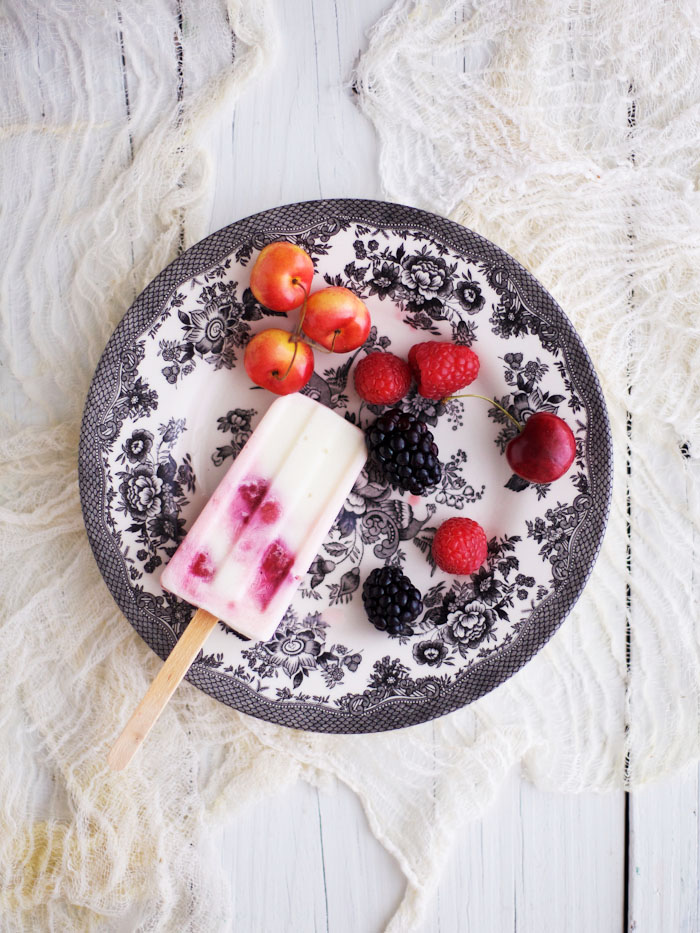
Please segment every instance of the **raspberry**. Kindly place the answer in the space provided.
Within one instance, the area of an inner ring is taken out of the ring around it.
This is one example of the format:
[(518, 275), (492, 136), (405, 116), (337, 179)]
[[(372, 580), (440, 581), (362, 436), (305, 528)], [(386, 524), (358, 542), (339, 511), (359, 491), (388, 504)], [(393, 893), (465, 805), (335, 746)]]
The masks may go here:
[(404, 397), (411, 385), (411, 372), (408, 363), (391, 353), (375, 352), (370, 354), (360, 361), (355, 369), (354, 380), (356, 390), (362, 399), (370, 403), (380, 405), (390, 405), (394, 404)]
[(263, 609), (265, 609), (293, 566), (294, 556), (288, 549), (285, 543), (278, 539), (268, 546), (264, 553), (256, 575), (255, 592), (257, 600)]
[(363, 603), (369, 619), (378, 630), (387, 631), (389, 635), (408, 636), (413, 635), (413, 630), (409, 623), (416, 619), (423, 609), (421, 594), (408, 577), (397, 567), (384, 567), (374, 569), (367, 578), (364, 584), (362, 594)]
[(434, 537), (432, 547), (432, 555), (438, 567), (448, 573), (462, 575), (474, 573), (486, 560), (487, 552), (487, 540), (483, 529), (479, 524), (468, 518), (450, 518), (440, 526)]
[(206, 581), (211, 581), (215, 573), (215, 569), (212, 563), (209, 555), (203, 552), (198, 552), (192, 561), (189, 569), (191, 574)]
[(438, 458), (439, 450), (425, 422), (420, 418), (397, 408), (392, 408), (377, 418), (367, 431), (366, 438), (371, 460), (378, 466), (393, 487), (403, 492), (408, 491), (415, 495), (421, 495), (429, 488), (439, 483), (442, 475), (442, 466)]
[(424, 397), (437, 400), (445, 397), (465, 387), (475, 380), (479, 371), (479, 358), (469, 347), (443, 342), (432, 341), (416, 344), (409, 350), (409, 365), (418, 385), (418, 393)]

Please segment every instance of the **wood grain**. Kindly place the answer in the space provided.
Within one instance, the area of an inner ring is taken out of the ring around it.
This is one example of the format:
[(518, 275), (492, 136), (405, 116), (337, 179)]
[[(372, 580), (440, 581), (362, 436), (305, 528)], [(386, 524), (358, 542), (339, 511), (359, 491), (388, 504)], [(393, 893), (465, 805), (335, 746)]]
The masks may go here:
[(623, 928), (624, 850), (624, 793), (600, 795), (557, 795), (539, 791), (513, 773), (485, 818), (466, 826), (439, 886), (436, 902), (439, 922), (427, 925), (425, 933), (456, 929), (471, 933), (496, 933), (502, 929), (536, 933), (590, 933), (617, 933)]
[(699, 874), (700, 826), (698, 818), (698, 804), (700, 797), (700, 770), (693, 766), (672, 779), (634, 791), (630, 796), (629, 903), (628, 932), (635, 933), (695, 933), (700, 929), (700, 899)]
[(377, 143), (372, 127), (355, 105), (349, 81), (354, 63), (366, 44), (366, 34), (386, 5), (375, 0), (293, 2), (284, 4), (278, 0), (273, 5), (282, 38), (280, 52), (273, 69), (240, 99), (230, 119), (211, 126), (204, 142), (211, 157), (214, 174), (210, 227), (213, 231), (240, 218), (285, 203), (320, 198), (347, 197), (380, 198)]
[(192, 664), (210, 633), (217, 623), (217, 618), (203, 609), (198, 609), (121, 733), (108, 755), (107, 762), (112, 769), (118, 771), (127, 766), (155, 723)]
[[(417, 933), (518, 933), (617, 933), (623, 929), (624, 793), (603, 795), (557, 795), (540, 792), (513, 774), (503, 787), (492, 809), (481, 819), (464, 826), (436, 892), (430, 916)], [(275, 800), (252, 807), (220, 829), (213, 844), (219, 848), (220, 865), (234, 886), (235, 929), (287, 930), (293, 916), (308, 918), (303, 929), (328, 930), (337, 933), (379, 933), (385, 926), (401, 900), (405, 882), (396, 861), (373, 838), (357, 797), (341, 783), (330, 793), (300, 783)], [(650, 927), (660, 933), (676, 928)]]
[(396, 862), (371, 834), (358, 798), (340, 782), (327, 792), (300, 782), (274, 799), (249, 808), (218, 830), (212, 845), (218, 848), (219, 864), (232, 885), (234, 912), (232, 929), (256, 931), (346, 931), (350, 933), (365, 933), (382, 930), (399, 904), (406, 883)]

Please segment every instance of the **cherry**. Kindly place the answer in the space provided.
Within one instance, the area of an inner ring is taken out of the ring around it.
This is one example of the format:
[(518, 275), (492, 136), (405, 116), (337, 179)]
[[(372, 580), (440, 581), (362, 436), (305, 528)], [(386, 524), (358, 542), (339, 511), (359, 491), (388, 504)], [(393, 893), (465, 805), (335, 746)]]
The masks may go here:
[(563, 476), (570, 468), (576, 454), (576, 445), (574, 435), (567, 423), (552, 412), (540, 411), (531, 415), (518, 435), (509, 442), (506, 448), (506, 458), (512, 470), (519, 476), (531, 482), (539, 484), (547, 484)]
[(257, 300), (267, 308), (280, 312), (287, 312), (299, 306), (309, 294), (314, 271), (313, 263), (310, 256), (300, 247), (287, 241), (276, 241), (265, 246), (257, 257), (250, 276), (250, 288)]
[(254, 383), (279, 395), (284, 395), (299, 391), (309, 380), (313, 372), (314, 364), (314, 355), (310, 346), (297, 338), (299, 336), (277, 328), (267, 328), (254, 335), (247, 344), (244, 354), (244, 367), (249, 377)]
[(330, 286), (314, 293), (308, 299), (302, 322), (303, 331), (306, 335), (329, 351), (339, 353), (345, 353), (360, 347), (368, 337), (371, 325), (370, 314), (365, 304), (349, 289), (337, 286)]
[(494, 400), (481, 395), (469, 393), (449, 396), (442, 399), (443, 403), (451, 399), (466, 398), (477, 398), (487, 401), (507, 416), (519, 430), (519, 434), (510, 440), (506, 447), (506, 457), (509, 465), (516, 474), (529, 482), (540, 484), (547, 484), (563, 476), (569, 469), (575, 458), (576, 446), (574, 434), (568, 424), (553, 412), (541, 411), (533, 413), (522, 426), (505, 408)]

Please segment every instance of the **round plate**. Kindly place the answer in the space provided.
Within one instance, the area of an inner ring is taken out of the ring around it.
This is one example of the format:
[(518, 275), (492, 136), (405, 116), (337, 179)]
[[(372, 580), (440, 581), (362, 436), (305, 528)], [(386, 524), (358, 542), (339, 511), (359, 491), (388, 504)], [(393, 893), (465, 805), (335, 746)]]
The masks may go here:
[[(250, 384), (242, 365), (243, 350), (252, 333), (270, 326), (293, 327), (297, 317), (270, 313), (256, 302), (247, 285), (256, 253), (268, 242), (285, 238), (306, 248), (315, 264), (314, 290), (327, 284), (347, 285), (368, 304), (374, 327), (362, 349), (342, 356), (316, 352), (316, 371), (304, 392), (364, 427), (380, 412), (355, 395), (352, 378), (355, 361), (378, 347), (405, 356), (416, 341), (447, 340), (473, 347), (482, 361), (479, 377), (467, 391), (495, 398), (523, 423), (533, 411), (557, 411), (575, 431), (578, 454), (567, 476), (548, 486), (530, 485), (512, 475), (502, 451), (515, 430), (498, 410), (477, 398), (452, 401), (442, 407), (411, 392), (401, 405), (423, 416), (433, 431), (444, 467), (440, 486), (421, 498), (393, 492), (370, 467), (361, 474), (277, 632), (268, 643), (248, 642), (220, 623), (187, 678), (213, 697), (248, 714), (283, 725), (318, 731), (353, 733), (393, 729), (431, 719), (473, 701), (511, 676), (552, 636), (582, 591), (600, 546), (609, 507), (612, 467), (610, 432), (603, 398), (590, 358), (570, 322), (545, 289), (511, 257), (475, 233), (441, 217), (401, 205), (357, 200), (307, 202), (267, 211), (228, 226), (192, 247), (154, 279), (124, 316), (105, 349), (90, 387), (82, 424), (79, 473), (83, 513), (93, 551), (107, 585), (126, 617), (159, 656), (165, 658), (191, 617), (193, 608), (164, 592), (158, 583), (161, 570), (275, 396)], [(369, 625), (361, 602), (362, 583), (372, 568), (388, 563), (401, 566), (423, 594), (424, 609), (408, 637), (390, 637)], [(442, 520), (462, 515), (479, 521), (489, 538), (488, 562), (473, 576), (452, 577), (434, 568), (430, 540)]]

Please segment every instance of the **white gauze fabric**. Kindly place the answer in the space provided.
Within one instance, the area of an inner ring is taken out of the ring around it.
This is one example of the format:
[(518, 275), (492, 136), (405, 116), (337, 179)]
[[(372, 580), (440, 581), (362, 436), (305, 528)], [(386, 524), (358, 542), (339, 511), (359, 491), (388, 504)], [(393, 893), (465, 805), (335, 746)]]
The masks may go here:
[[(0, 847), (0, 928), (13, 931), (124, 930), (212, 931), (226, 929), (232, 904), (219, 870), (207, 864), (201, 834), (203, 814), (224, 806), (252, 797), (295, 777), (299, 767), (264, 749), (226, 708), (193, 689), (182, 690), (165, 713), (166, 728), (154, 734), (128, 772), (111, 774), (104, 765), (107, 748), (160, 664), (117, 610), (100, 578), (82, 526), (76, 471), (80, 417), (92, 373), (109, 335), (135, 296), (162, 267), (206, 232), (207, 163), (201, 148), (208, 119), (222, 112), (225, 119), (245, 82), (263, 70), (276, 44), (266, 2), (162, 0), (104, 3), (99, 0), (24, 0), (3, 5), (0, 17), (0, 161), (2, 362), (0, 460)], [(200, 750), (211, 751), (206, 772)]]

